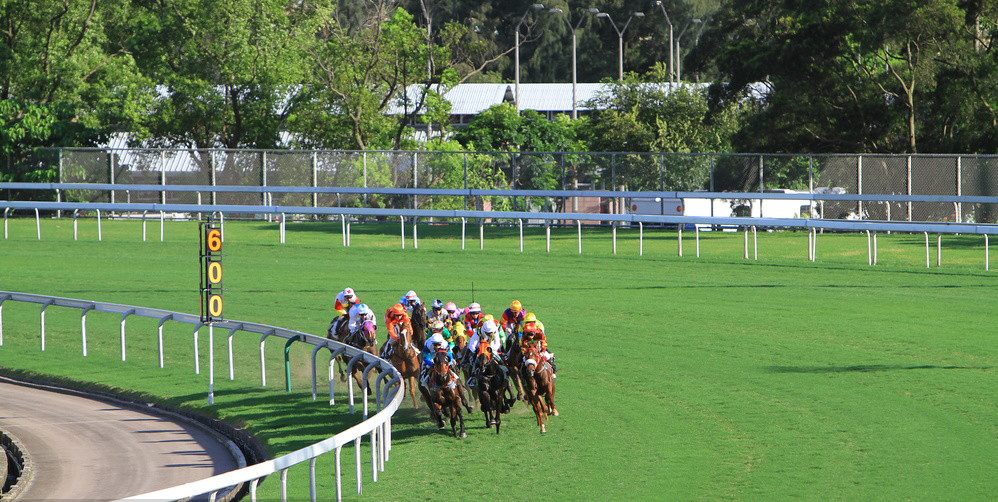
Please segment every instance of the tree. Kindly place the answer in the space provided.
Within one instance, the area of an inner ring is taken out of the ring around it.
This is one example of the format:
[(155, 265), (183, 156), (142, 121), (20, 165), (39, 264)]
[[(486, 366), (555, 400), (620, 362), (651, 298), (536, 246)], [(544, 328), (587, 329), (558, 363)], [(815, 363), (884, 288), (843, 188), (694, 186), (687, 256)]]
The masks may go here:
[(940, 72), (945, 68), (964, 19), (954, 0), (885, 0), (768, 2), (761, 0), (737, 0), (726, 4), (717, 14), (689, 63), (699, 69), (711, 61), (723, 71), (729, 93), (718, 92), (718, 98), (737, 99), (760, 82), (765, 86), (760, 112), (735, 142), (741, 149), (760, 151), (913, 152), (918, 150), (919, 109), (928, 106)]
[(107, 138), (115, 129), (135, 127), (150, 101), (150, 86), (139, 74), (121, 38), (109, 36), (128, 23), (131, 15), (130, 2), (124, 0), (103, 2), (69, 2), (54, 0), (0, 2), (0, 147), (0, 152), (6, 156), (0, 179), (47, 181), (55, 178), (55, 169), (30, 162), (33, 150), (39, 147), (93, 145)]

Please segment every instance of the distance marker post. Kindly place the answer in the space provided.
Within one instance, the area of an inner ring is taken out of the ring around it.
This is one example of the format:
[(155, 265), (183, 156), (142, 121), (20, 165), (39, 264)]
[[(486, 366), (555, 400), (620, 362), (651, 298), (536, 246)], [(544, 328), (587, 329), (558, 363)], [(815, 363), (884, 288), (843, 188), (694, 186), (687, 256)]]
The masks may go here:
[(222, 242), (220, 227), (209, 217), (199, 224), (200, 262), (200, 322), (209, 326), (209, 389), (208, 404), (214, 404), (214, 356), (213, 323), (224, 320), (223, 310), (224, 304), (222, 295), (223, 291)]

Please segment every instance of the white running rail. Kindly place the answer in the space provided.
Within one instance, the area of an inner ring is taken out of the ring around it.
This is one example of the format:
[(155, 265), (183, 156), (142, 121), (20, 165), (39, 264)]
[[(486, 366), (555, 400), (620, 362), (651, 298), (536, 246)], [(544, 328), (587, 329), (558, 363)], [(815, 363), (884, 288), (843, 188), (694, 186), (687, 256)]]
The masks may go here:
[[(45, 351), (45, 311), (51, 306), (81, 309), (81, 342), (83, 354), (87, 353), (86, 318), (91, 311), (121, 314), (121, 359), (126, 359), (126, 321), (129, 315), (158, 319), (158, 345), (160, 366), (163, 366), (163, 325), (169, 321), (193, 325), (194, 356), (196, 360), (199, 332), (206, 327), (209, 335), (209, 402), (213, 401), (214, 383), (214, 327), (227, 330), (228, 346), (229, 379), (234, 375), (232, 337), (238, 332), (260, 335), (260, 361), (265, 362), (265, 343), (270, 336), (285, 339), (285, 347), (297, 341), (314, 346), (311, 354), (312, 396), (317, 400), (317, 354), (324, 349), (329, 350), (328, 369), (329, 404), (334, 405), (334, 388), (333, 361), (336, 355), (344, 355), (349, 359), (348, 374), (359, 361), (367, 364), (363, 374), (363, 421), (327, 439), (274, 459), (190, 483), (121, 499), (125, 501), (175, 501), (206, 494), (213, 500), (247, 482), (250, 500), (256, 501), (258, 482), (273, 474), (279, 474), (281, 501), (287, 500), (287, 470), (308, 461), (310, 497), (312, 501), (330, 498), (328, 494), (319, 496), (316, 487), (316, 458), (333, 452), (336, 501), (343, 498), (341, 459), (342, 448), (352, 443), (355, 453), (356, 491), (361, 494), (363, 480), (361, 446), (365, 436), (369, 436), (371, 455), (371, 479), (377, 481), (378, 473), (383, 471), (391, 449), (391, 421), (404, 396), (402, 378), (389, 362), (347, 345), (320, 337), (278, 327), (240, 321), (224, 321), (206, 325), (195, 315), (150, 308), (14, 292), (0, 291), (0, 348), (3, 344), (3, 309), (6, 301), (40, 304), (40, 349)], [(374, 414), (369, 416), (371, 391), (367, 376), (376, 369)], [(348, 379), (350, 414), (355, 412), (354, 385)], [(260, 364), (261, 382), (266, 383), (265, 364)], [(201, 371), (195, 363), (196, 373)]]

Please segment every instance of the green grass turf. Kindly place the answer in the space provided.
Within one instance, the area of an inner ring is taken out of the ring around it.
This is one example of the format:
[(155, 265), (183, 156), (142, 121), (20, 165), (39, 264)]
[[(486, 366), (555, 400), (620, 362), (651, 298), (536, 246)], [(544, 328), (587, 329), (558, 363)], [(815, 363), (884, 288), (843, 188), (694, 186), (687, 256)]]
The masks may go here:
[[(468, 420), (469, 438), (459, 441), (432, 427), (425, 412), (405, 404), (394, 420), (394, 450), (379, 483), (369, 482), (370, 454), (364, 450), (364, 500), (424, 500), (429, 498), (707, 500), (994, 500), (998, 459), (998, 346), (988, 320), (998, 305), (995, 272), (985, 272), (983, 238), (944, 235), (942, 267), (936, 267), (935, 235), (928, 270), (922, 235), (880, 235), (878, 267), (868, 267), (866, 235), (819, 234), (817, 263), (807, 262), (805, 232), (759, 232), (759, 260), (744, 260), (742, 234), (701, 233), (701, 258), (695, 258), (694, 233), (684, 232), (684, 258), (678, 258), (676, 232), (645, 229), (644, 256), (638, 257), (637, 229), (618, 230), (618, 254), (613, 256), (609, 229), (583, 229), (583, 254), (579, 256), (575, 228), (554, 229), (549, 255), (543, 229), (527, 228), (521, 255), (516, 227), (485, 228), (485, 250), (478, 249), (478, 226), (468, 225), (467, 250), (461, 251), (460, 226), (419, 225), (419, 249), (413, 249), (411, 224), (402, 251), (398, 224), (354, 224), (351, 248), (344, 248), (338, 223), (288, 223), (287, 244), (280, 245), (275, 224), (227, 222), (224, 254), (226, 317), (318, 333), (326, 329), (335, 292), (349, 285), (380, 314), (410, 288), (427, 301), (437, 298), (467, 305), (472, 296), (495, 316), (515, 297), (543, 320), (559, 364), (557, 404), (562, 416), (550, 419), (548, 435), (539, 435), (532, 413), (520, 402), (504, 420), (502, 435), (487, 431), (477, 410)], [(0, 348), (0, 366), (98, 383), (148, 395), (249, 426), (277, 455), (302, 447), (357, 422), (342, 403), (332, 408), (310, 399), (306, 348), (294, 347), (294, 393), (284, 395), (279, 343), (269, 343), (268, 388), (260, 388), (256, 337), (237, 338), (236, 381), (225, 379), (222, 335), (217, 333), (217, 405), (207, 407), (207, 336), (201, 332), (202, 375), (193, 375), (190, 327), (167, 324), (167, 367), (157, 368), (154, 320), (129, 319), (128, 362), (118, 360), (118, 316), (89, 314), (90, 356), (80, 356), (79, 310), (49, 308), (47, 351), (39, 352), (37, 305), (4, 304), (4, 346)], [(147, 243), (137, 222), (105, 221), (100, 243), (93, 220), (80, 222), (80, 241), (73, 241), (71, 219), (42, 221), (43, 241), (36, 240), (33, 220), (10, 220), (10, 239), (0, 241), (0, 289), (197, 312), (197, 223), (166, 223), (166, 242), (159, 242), (159, 223), (150, 223)], [(291, 497), (307, 498), (307, 466), (290, 471)], [(331, 494), (331, 458), (318, 462), (320, 493)], [(353, 493), (353, 451), (344, 449), (345, 494)], [(276, 476), (262, 485), (262, 498), (277, 497)]]

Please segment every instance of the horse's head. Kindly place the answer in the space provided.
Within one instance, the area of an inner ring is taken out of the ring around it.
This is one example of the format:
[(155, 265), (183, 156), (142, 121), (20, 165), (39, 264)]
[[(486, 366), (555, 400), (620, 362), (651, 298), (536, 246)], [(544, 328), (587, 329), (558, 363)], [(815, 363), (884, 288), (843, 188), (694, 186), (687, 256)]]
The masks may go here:
[(377, 327), (375, 323), (370, 321), (365, 321), (361, 328), (360, 332), (365, 343), (365, 346), (371, 346), (376, 345), (376, 331)]
[(532, 345), (529, 345), (523, 349), (522, 355), (523, 359), (523, 366), (531, 377), (533, 375), (540, 363), (540, 352), (538, 348)]

